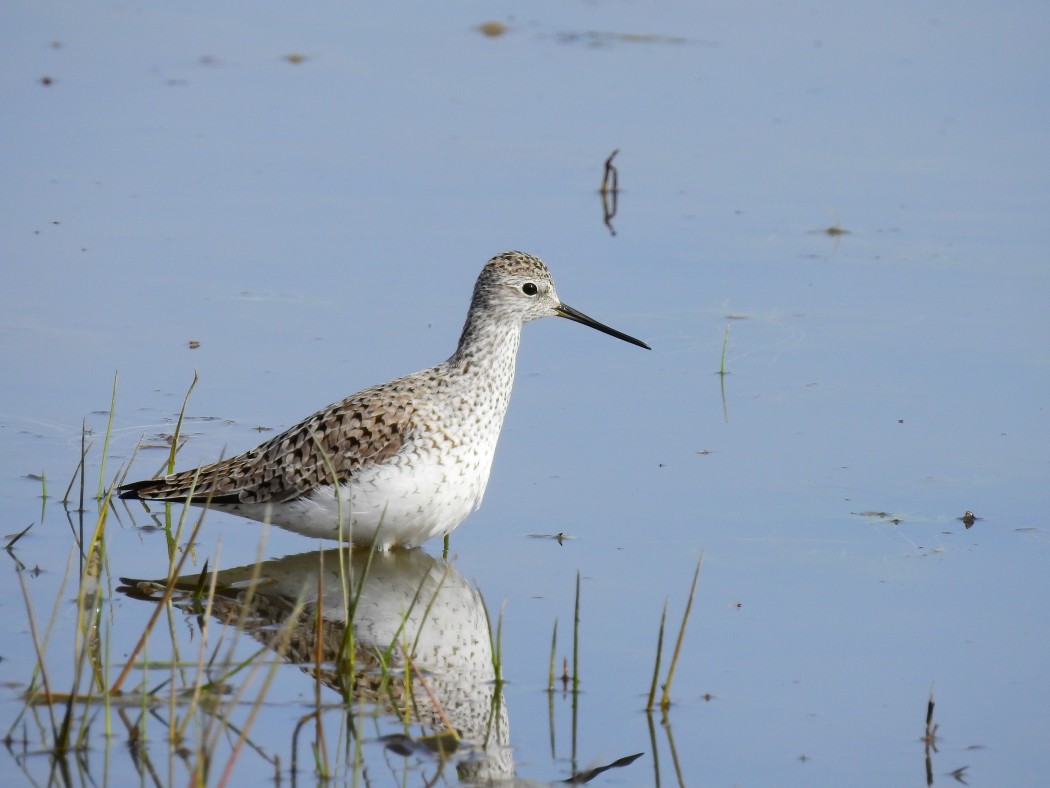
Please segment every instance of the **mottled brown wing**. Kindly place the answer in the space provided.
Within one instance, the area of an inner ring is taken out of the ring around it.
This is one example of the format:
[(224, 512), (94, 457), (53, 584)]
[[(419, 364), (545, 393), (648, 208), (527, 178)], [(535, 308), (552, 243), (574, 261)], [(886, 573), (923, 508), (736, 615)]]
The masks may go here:
[(194, 501), (222, 504), (283, 502), (300, 497), (318, 484), (331, 484), (333, 477), (341, 483), (350, 480), (362, 467), (386, 461), (398, 452), (412, 431), (411, 396), (407, 396), (403, 380), (394, 382), (358, 393), (325, 408), (281, 434), (245, 453), (196, 470), (188, 470), (161, 478), (132, 483), (119, 488), (120, 497), (184, 502), (192, 490)]

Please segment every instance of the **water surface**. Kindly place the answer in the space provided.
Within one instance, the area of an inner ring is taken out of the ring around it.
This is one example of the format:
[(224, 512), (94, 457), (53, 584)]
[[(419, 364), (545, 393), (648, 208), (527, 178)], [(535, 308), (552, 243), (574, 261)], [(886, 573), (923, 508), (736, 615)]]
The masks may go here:
[[(64, 578), (72, 536), (58, 501), (78, 465), (82, 419), (94, 433), (87, 500), (97, 487), (114, 372), (120, 381), (104, 482), (108, 485), (142, 439), (169, 433), (196, 370), (182, 466), (245, 449), (346, 393), (437, 362), (453, 350), (476, 272), (493, 253), (519, 247), (547, 260), (566, 302), (653, 345), (649, 354), (560, 320), (526, 327), (512, 404), (483, 508), (452, 534), (451, 563), (496, 611), (503, 602), (504, 693), (516, 776), (545, 782), (640, 751), (643, 758), (595, 778), (611, 785), (678, 784), (706, 784), (926, 784), (955, 784), (956, 769), (970, 785), (1037, 784), (1050, 766), (1045, 733), (1050, 725), (1046, 496), (1050, 474), (1048, 269), (1047, 11), (1038, 4), (688, 4), (549, 3), (444, 9), (421, 3), (371, 11), (327, 3), (278, 10), (190, 4), (172, 8), (44, 2), (7, 10), (1, 30), (5, 92), (0, 313), (0, 481), (10, 534), (35, 523), (2, 570), (4, 731), (16, 720), (35, 660), (15, 562), (41, 621), (59, 599), (47, 664), (58, 685), (68, 688), (76, 609)], [(115, 673), (153, 608), (114, 592), (117, 576), (162, 577), (168, 566), (165, 536), (118, 508), (109, 522), (102, 620)], [(699, 553), (705, 562), (665, 725), (644, 716), (660, 612), (667, 598), (675, 629)], [(289, 768), (290, 732), (316, 699), (310, 676), (291, 666), (278, 671), (252, 742)], [(191, 568), (248, 566), (258, 556), (257, 525), (209, 514)], [(552, 625), (559, 621), (558, 662), (569, 657), (576, 574), (581, 573), (580, 693), (573, 717), (572, 692), (546, 695)], [(43, 712), (37, 709), (2, 756), (26, 779), (47, 781)], [(85, 769), (93, 782), (135, 780), (136, 765), (94, 726)], [(436, 767), (422, 755), (392, 760), (378, 739), (397, 725), (385, 716), (365, 738), (366, 764), (423, 781)], [(596, 191), (613, 148), (622, 190), (611, 235)], [(271, 533), (262, 553), (272, 560), (311, 549), (299, 536)], [(254, 750), (237, 758), (237, 780), (271, 778), (275, 768)], [(936, 697), (937, 752), (921, 743), (931, 686)], [(161, 467), (163, 450), (140, 450), (134, 478)], [(164, 727), (146, 732), (155, 758), (167, 764)], [(509, 25), (498, 38), (476, 30), (489, 18)], [(50, 498), (42, 511), (39, 482), (25, 477), (45, 472)], [(727, 376), (717, 375), (728, 324)], [(192, 650), (190, 623), (172, 625)], [(160, 782), (185, 782), (178, 766)], [(570, 534), (563, 543), (529, 534)]]

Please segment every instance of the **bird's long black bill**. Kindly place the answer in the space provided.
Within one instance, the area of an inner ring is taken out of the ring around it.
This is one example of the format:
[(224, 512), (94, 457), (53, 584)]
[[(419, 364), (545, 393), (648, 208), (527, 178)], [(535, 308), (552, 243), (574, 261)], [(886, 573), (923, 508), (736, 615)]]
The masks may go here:
[(647, 349), (652, 349), (649, 345), (640, 340), (625, 334), (599, 322), (577, 310), (564, 304), (560, 304), (556, 309), (558, 315), (590, 327), (634, 345)]

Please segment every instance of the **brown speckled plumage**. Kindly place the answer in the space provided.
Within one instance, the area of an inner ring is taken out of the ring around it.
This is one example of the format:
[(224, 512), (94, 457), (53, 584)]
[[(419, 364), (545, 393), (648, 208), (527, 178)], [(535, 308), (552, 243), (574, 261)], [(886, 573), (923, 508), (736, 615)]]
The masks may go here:
[(340, 483), (348, 482), (363, 465), (386, 462), (399, 451), (413, 426), (415, 388), (409, 377), (361, 391), (312, 415), (307, 419), (248, 452), (196, 470), (192, 469), (157, 479), (140, 481), (121, 488), (121, 496), (170, 501), (183, 501), (191, 494), (199, 503), (225, 504), (286, 502), (302, 496), (321, 483), (331, 483), (333, 474)]
[(377, 541), (381, 547), (416, 544), (451, 530), (480, 504), (511, 391), (521, 328), (526, 321), (548, 316), (566, 317), (645, 348), (649, 346), (599, 323), (559, 301), (548, 270), (538, 258), (519, 252), (507, 252), (490, 260), (479, 275), (456, 353), (439, 365), (357, 393), (322, 410), (252, 450), (205, 467), (120, 487), (121, 498), (194, 503), (268, 522), (311, 536), (361, 542)]

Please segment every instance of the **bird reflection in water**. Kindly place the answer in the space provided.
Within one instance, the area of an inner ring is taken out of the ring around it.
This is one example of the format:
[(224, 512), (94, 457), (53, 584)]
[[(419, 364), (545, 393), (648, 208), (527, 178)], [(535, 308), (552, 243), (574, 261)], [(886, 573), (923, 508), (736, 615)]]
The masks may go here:
[[(336, 549), (312, 552), (215, 572), (215, 592), (208, 611), (215, 619), (236, 626), (353, 703), (364, 703), (396, 718), (400, 724), (416, 723), (427, 733), (416, 741), (401, 733), (384, 738), (387, 748), (405, 755), (424, 742), (439, 744), (458, 741), (456, 766), (460, 779), (488, 781), (513, 777), (514, 769), (504, 697), (495, 673), (488, 619), (481, 596), (454, 567), (417, 550), (378, 551)], [(185, 575), (177, 579), (172, 600), (183, 609), (199, 612), (206, 609), (200, 597), (208, 597), (213, 573)], [(161, 600), (167, 581), (124, 580), (122, 592), (134, 598)], [(353, 625), (348, 633), (346, 623), (351, 608)]]

